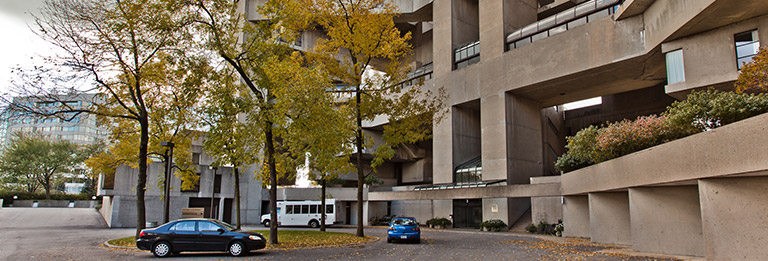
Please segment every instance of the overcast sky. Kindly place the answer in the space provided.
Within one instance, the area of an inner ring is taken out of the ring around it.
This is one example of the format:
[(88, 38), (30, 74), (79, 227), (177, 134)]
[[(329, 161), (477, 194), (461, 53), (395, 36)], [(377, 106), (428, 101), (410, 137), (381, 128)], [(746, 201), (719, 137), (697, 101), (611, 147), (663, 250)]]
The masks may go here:
[(43, 0), (0, 0), (0, 34), (4, 39), (0, 43), (0, 93), (5, 93), (9, 90), (11, 75), (11, 69), (20, 65), (26, 67), (34, 65), (35, 61), (40, 62), (39, 56), (43, 55), (51, 55), (53, 52), (53, 47), (49, 44), (41, 39), (31, 31), (28, 25), (33, 25), (33, 19), (29, 12), (37, 12), (44, 2)]

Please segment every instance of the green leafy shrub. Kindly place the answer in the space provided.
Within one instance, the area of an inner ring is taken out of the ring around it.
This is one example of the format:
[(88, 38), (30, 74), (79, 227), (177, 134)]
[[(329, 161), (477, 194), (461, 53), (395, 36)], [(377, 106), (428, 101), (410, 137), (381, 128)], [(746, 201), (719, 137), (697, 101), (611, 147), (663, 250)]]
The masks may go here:
[(561, 221), (560, 223), (556, 224), (554, 228), (555, 235), (559, 237), (562, 237), (562, 234), (564, 230), (564, 225)]
[(427, 225), (437, 226), (441, 226), (445, 227), (448, 226), (452, 224), (451, 220), (450, 220), (446, 218), (433, 218), (426, 221)]
[(535, 233), (537, 230), (537, 229), (536, 225), (532, 224), (530, 224), (525, 228), (527, 232), (531, 233)]
[(609, 124), (599, 130), (595, 142), (594, 150), (592, 154), (592, 161), (596, 163), (602, 162), (638, 151), (666, 142), (670, 132), (665, 123), (666, 117), (662, 116), (651, 115), (649, 116), (641, 116), (633, 121), (625, 120)]
[(562, 222), (555, 224), (550, 224), (541, 220), (538, 225), (530, 224), (526, 227), (526, 231), (532, 233), (550, 235), (562, 236), (562, 231), (564, 230), (564, 226)]
[(380, 217), (376, 216), (371, 216), (373, 217), (369, 218), (369, 224), (375, 226), (377, 225), (381, 226), (385, 226), (390, 224), (388, 223), (397, 215), (390, 215), (392, 216), (386, 215)]
[(491, 219), (493, 220), (489, 220), (483, 221), (480, 225), (481, 229), (485, 228), (486, 230), (491, 231), (501, 231), (501, 230), (506, 228), (507, 227), (506, 223), (501, 220), (497, 219)]
[(722, 92), (711, 88), (705, 91), (693, 92), (689, 94), (686, 100), (676, 102), (669, 106), (665, 114), (668, 118), (668, 124), (673, 128), (678, 130), (683, 133), (688, 135), (715, 128), (761, 114), (768, 111), (768, 96), (764, 93), (756, 94), (752, 94), (728, 92)]
[(686, 100), (676, 102), (669, 106), (661, 116), (652, 115), (639, 117), (633, 121), (625, 120), (613, 123), (607, 123), (603, 128), (592, 126), (581, 130), (573, 136), (567, 138), (566, 152), (555, 161), (555, 167), (560, 171), (567, 172), (625, 155), (680, 138), (768, 112), (768, 94), (742, 94), (731, 92), (723, 92), (711, 89), (704, 91), (695, 91), (688, 95)]

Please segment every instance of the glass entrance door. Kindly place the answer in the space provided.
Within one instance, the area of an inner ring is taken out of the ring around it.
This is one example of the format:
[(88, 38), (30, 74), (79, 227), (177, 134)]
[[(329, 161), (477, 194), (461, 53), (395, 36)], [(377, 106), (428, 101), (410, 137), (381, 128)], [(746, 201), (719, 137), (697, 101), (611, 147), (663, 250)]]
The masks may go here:
[(453, 199), (453, 217), (454, 227), (459, 228), (479, 228), (479, 226), (482, 221), (482, 199)]

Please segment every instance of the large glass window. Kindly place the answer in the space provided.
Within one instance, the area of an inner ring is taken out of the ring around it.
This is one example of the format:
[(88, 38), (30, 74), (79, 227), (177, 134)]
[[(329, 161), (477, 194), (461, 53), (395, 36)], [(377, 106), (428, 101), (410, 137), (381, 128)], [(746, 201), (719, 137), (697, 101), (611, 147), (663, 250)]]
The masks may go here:
[(685, 81), (683, 60), (683, 56), (682, 49), (677, 50), (666, 53), (666, 58), (667, 76), (668, 84)]
[(482, 181), (482, 170), (481, 157), (477, 157), (458, 166), (455, 171), (454, 175), (454, 182), (457, 184), (469, 184), (478, 183)]
[(752, 57), (756, 55), (759, 50), (759, 45), (758, 30), (753, 30), (751, 31), (745, 32), (734, 35), (734, 39), (736, 52), (737, 62), (737, 68), (740, 70), (745, 63), (749, 63), (751, 61)]

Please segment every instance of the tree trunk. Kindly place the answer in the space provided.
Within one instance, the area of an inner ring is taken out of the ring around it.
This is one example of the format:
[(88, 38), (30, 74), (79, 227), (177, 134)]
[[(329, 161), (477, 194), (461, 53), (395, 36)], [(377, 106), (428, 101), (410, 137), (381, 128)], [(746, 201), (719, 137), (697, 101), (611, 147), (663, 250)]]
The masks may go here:
[(320, 212), (321, 214), (321, 218), (320, 231), (326, 232), (326, 225), (325, 227), (326, 219), (326, 207), (327, 209), (326, 202), (326, 180), (324, 176), (321, 182), (321, 208)]
[(240, 200), (241, 196), (240, 195), (240, 183), (238, 166), (236, 164), (234, 167), (235, 189), (235, 193), (236, 215), (236, 225), (237, 229), (241, 229), (241, 209)]
[(147, 166), (148, 144), (148, 126), (149, 126), (147, 114), (143, 112), (139, 120), (141, 129), (140, 134), (139, 161), (139, 167), (138, 180), (136, 188), (137, 204), (137, 220), (135, 238), (138, 239), (140, 231), (145, 228), (146, 217), (145, 200), (145, 190), (147, 178)]
[(363, 147), (362, 136), (362, 118), (360, 105), (361, 99), (360, 87), (359, 84), (356, 88), (356, 121), (357, 125), (356, 144), (357, 150), (356, 154), (358, 178), (357, 195), (357, 227), (356, 236), (360, 237), (364, 237), (364, 230), (363, 226), (365, 221), (363, 219), (363, 201), (364, 175), (362, 163), (362, 151)]
[(265, 129), (266, 143), (266, 153), (270, 178), (270, 233), (269, 244), (278, 244), (277, 207), (276, 203), (277, 191), (277, 177), (274, 153), (274, 146), (272, 128), (272, 124), (270, 120), (266, 121), (267, 125)]

